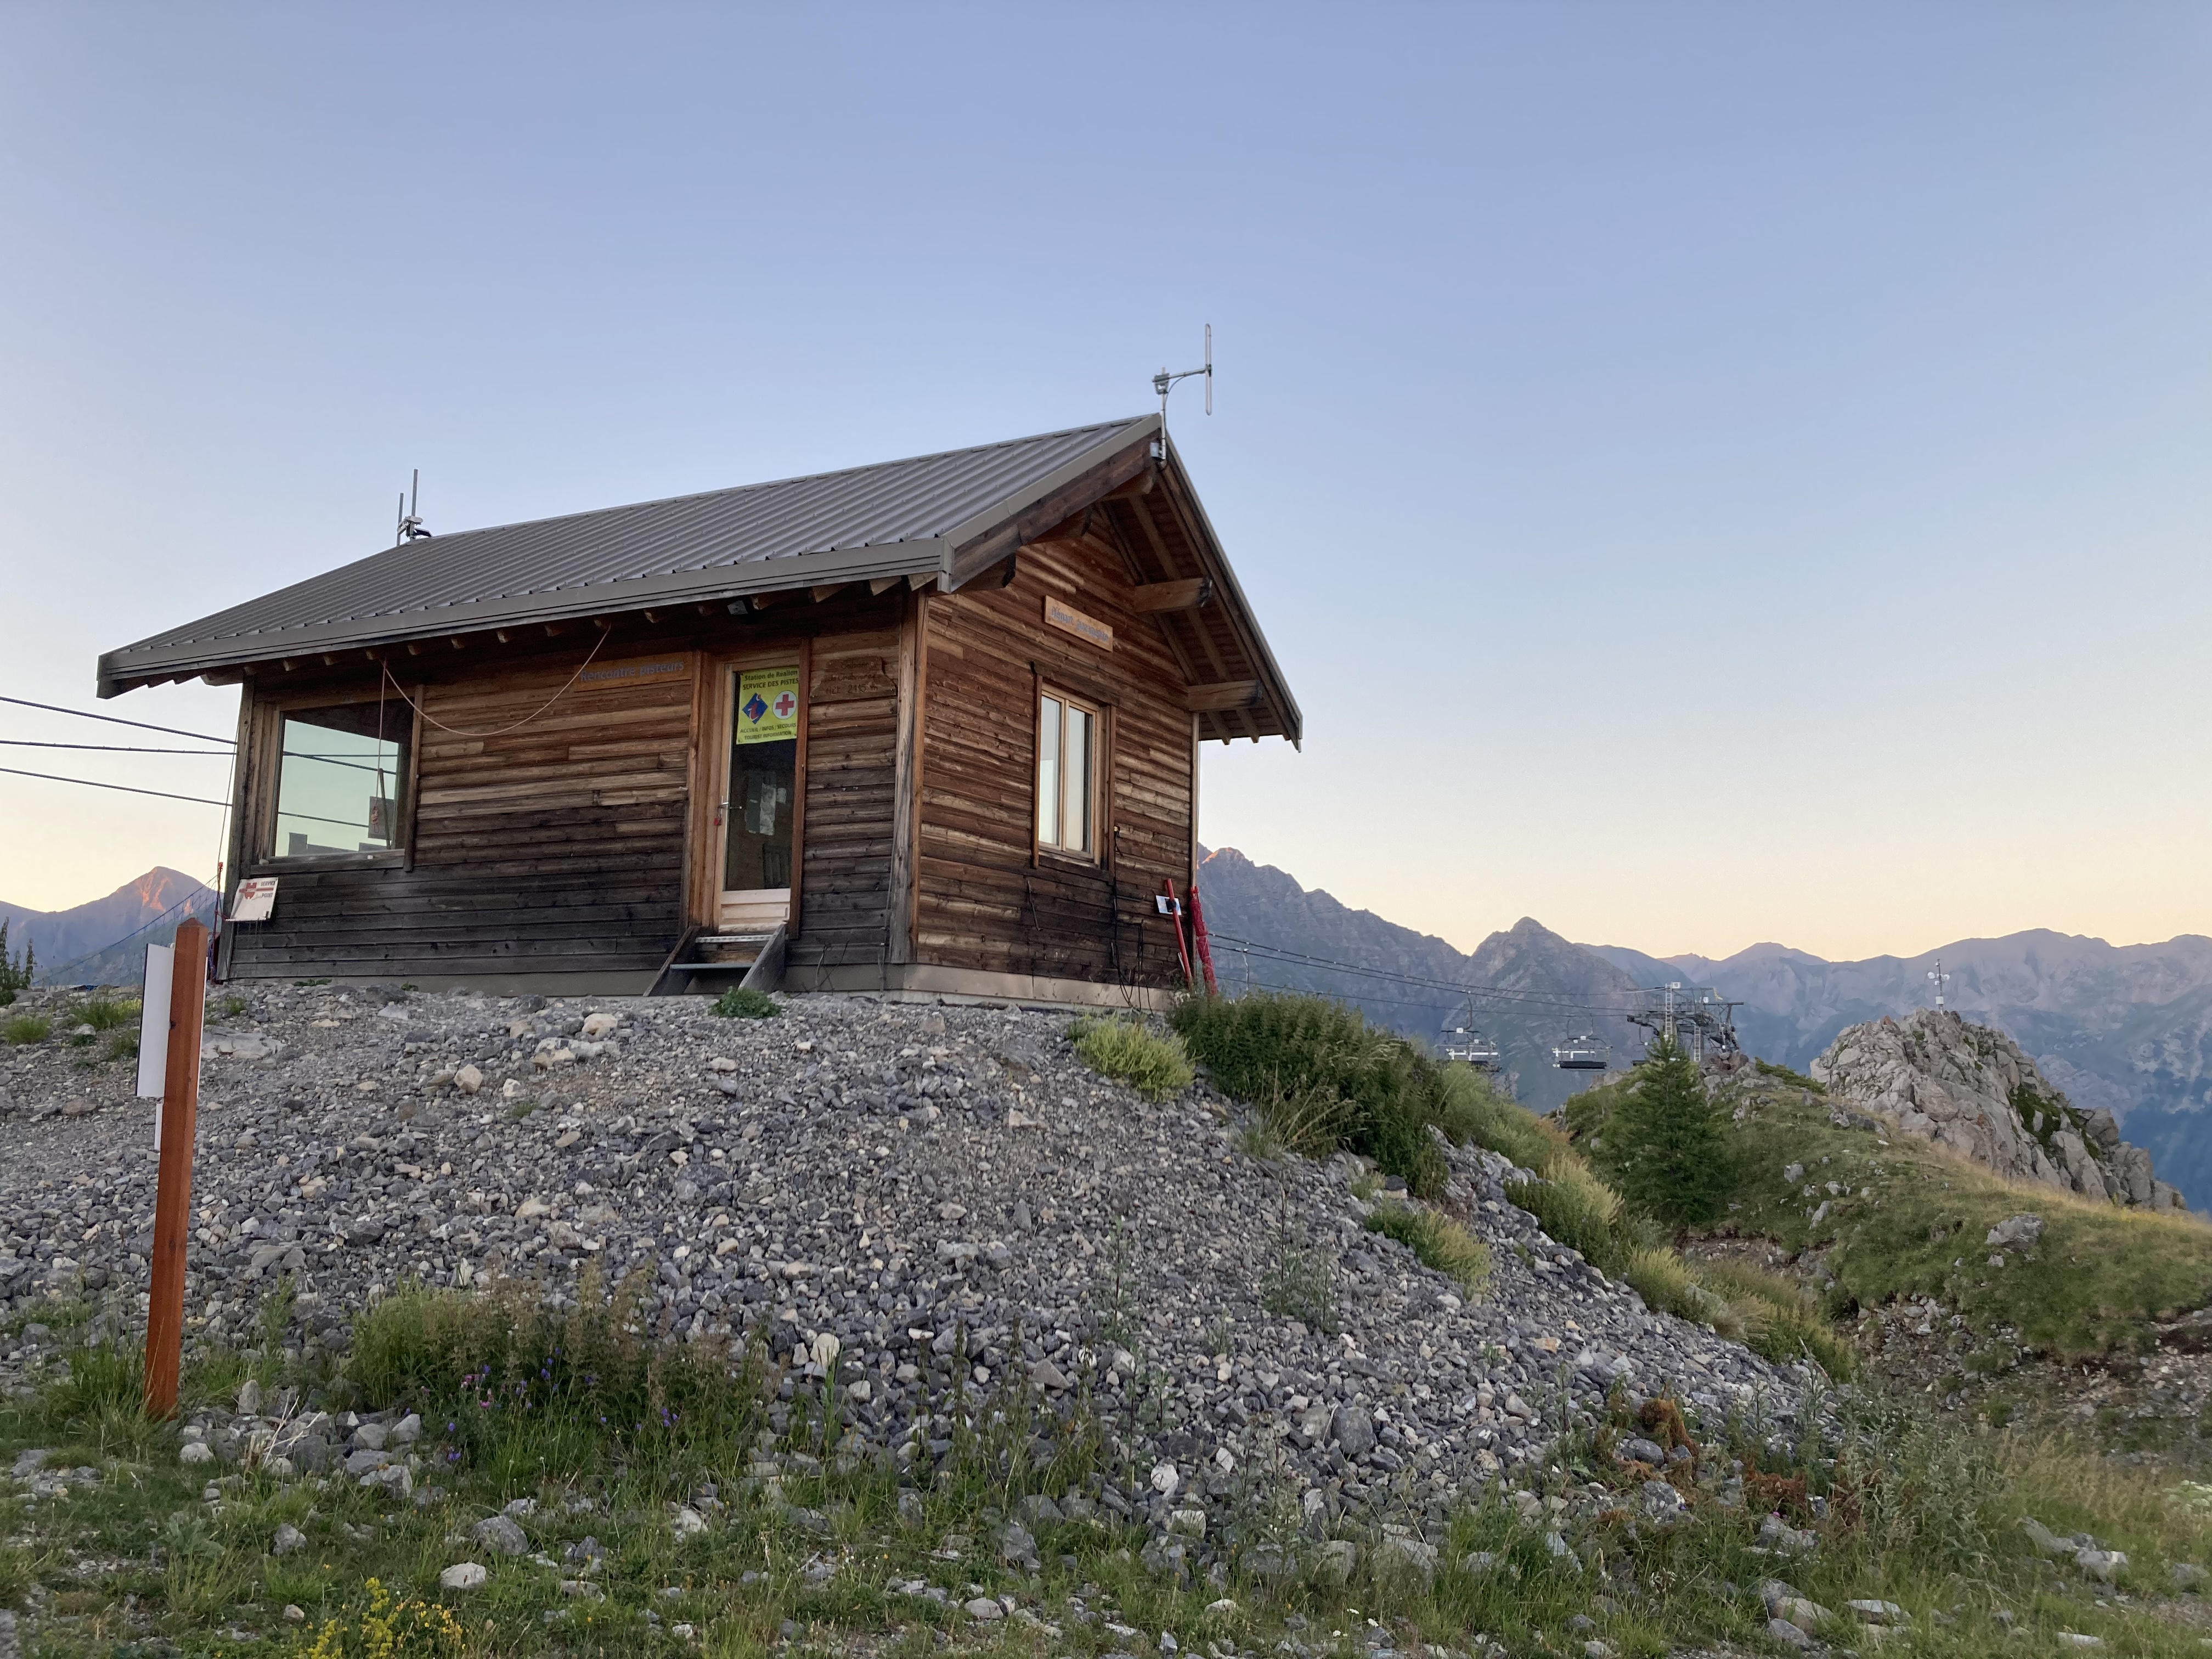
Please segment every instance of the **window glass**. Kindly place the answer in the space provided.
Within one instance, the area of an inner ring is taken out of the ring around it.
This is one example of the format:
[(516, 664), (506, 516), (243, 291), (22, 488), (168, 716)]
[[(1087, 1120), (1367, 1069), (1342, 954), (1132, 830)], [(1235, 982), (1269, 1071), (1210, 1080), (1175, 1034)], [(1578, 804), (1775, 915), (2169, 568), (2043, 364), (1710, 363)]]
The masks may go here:
[(1042, 700), (1040, 726), (1040, 761), (1037, 793), (1038, 812), (1037, 836), (1041, 843), (1053, 847), (1060, 843), (1060, 748), (1064, 709), (1060, 699), (1046, 696)]
[(408, 714), (404, 706), (369, 702), (287, 712), (282, 716), (276, 826), (270, 855), (277, 859), (396, 850), (403, 844), (398, 817), (406, 772)]
[(1059, 695), (1043, 695), (1041, 699), (1039, 715), (1039, 756), (1036, 799), (1036, 837), (1039, 844), (1056, 850), (1088, 855), (1094, 850), (1093, 823), (1098, 720), (1096, 712)]
[(1062, 810), (1063, 844), (1071, 850), (1086, 852), (1091, 849), (1090, 797), (1092, 714), (1072, 703), (1067, 709), (1066, 749), (1064, 806)]
[(736, 709), (730, 766), (730, 795), (726, 815), (725, 890), (739, 891), (787, 889), (792, 886), (798, 702), (798, 670), (793, 666), (740, 672), (733, 687)]

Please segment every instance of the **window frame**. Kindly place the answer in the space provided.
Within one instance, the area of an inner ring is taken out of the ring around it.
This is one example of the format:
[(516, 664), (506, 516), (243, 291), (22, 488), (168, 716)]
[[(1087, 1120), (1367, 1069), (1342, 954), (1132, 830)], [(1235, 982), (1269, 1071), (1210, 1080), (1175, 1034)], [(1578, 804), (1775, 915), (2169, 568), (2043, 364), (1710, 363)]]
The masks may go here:
[(383, 700), (388, 714), (400, 724), (404, 752), (393, 800), (398, 821), (392, 847), (375, 851), (285, 855), (276, 850), (276, 839), (282, 791), (283, 742), (285, 720), (312, 710), (376, 702), (375, 694), (294, 691), (277, 697), (256, 698), (254, 712), (258, 722), (253, 745), (254, 770), (251, 845), (254, 850), (246, 873), (282, 876), (285, 872), (369, 868), (412, 868), (422, 722), (413, 708), (403, 697), (387, 693)]
[[(1100, 698), (1069, 691), (1062, 684), (1036, 677), (1033, 697), (1032, 831), (1033, 862), (1048, 857), (1092, 867), (1103, 864), (1104, 831), (1103, 788), (1111, 707)], [(1089, 847), (1079, 848), (1044, 838), (1042, 817), (1045, 750), (1046, 700), (1056, 700), (1061, 706), (1058, 753), (1063, 773), (1059, 810), (1064, 819), (1068, 798), (1065, 775), (1066, 710), (1072, 707), (1090, 716), (1091, 728), (1086, 756)]]

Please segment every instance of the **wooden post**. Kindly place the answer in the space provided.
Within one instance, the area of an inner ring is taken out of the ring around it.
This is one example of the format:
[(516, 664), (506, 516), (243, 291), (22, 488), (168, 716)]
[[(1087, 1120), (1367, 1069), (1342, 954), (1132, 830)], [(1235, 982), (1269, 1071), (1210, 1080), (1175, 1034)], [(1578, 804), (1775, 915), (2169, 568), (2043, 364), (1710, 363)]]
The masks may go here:
[(164, 1088), (161, 1106), (161, 1131), (154, 1247), (151, 1260), (145, 1374), (145, 1407), (149, 1417), (167, 1419), (176, 1412), (180, 1368), (184, 1286), (189, 1235), (198, 1082), (204, 1007), (209, 930), (195, 918), (180, 925), (175, 939)]

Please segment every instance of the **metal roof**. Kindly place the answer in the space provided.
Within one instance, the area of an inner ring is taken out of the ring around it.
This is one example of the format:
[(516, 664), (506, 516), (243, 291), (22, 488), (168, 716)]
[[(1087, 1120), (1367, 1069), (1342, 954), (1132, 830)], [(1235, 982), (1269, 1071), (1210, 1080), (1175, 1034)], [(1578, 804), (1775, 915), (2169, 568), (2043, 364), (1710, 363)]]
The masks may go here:
[(100, 659), (100, 694), (111, 696), (131, 683), (283, 655), (652, 605), (732, 596), (827, 580), (951, 571), (953, 553), (1109, 458), (1156, 434), (1159, 420), (1152, 415), (961, 450), (411, 541), (112, 652)]

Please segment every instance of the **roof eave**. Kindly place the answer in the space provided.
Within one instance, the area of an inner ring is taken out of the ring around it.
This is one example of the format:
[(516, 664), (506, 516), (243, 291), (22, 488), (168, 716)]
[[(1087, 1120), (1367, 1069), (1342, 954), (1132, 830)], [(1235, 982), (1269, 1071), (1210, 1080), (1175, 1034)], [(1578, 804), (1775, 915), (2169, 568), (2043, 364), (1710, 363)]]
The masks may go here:
[(1164, 445), (1169, 466), (1172, 472), (1180, 505), (1187, 505), (1193, 522), (1191, 527), (1211, 575), (1227, 600), (1227, 611), (1250, 657), (1284, 735), (1297, 747), (1302, 746), (1303, 715), (1248, 600), (1170, 435)]
[(950, 556), (944, 538), (931, 538), (883, 545), (775, 557), (743, 565), (654, 575), (404, 614), (313, 626), (143, 651), (127, 647), (103, 654), (99, 660), (97, 696), (105, 700), (149, 681), (181, 678), (286, 656), (403, 644), (410, 641), (667, 605), (713, 601), (834, 581), (937, 574)]

